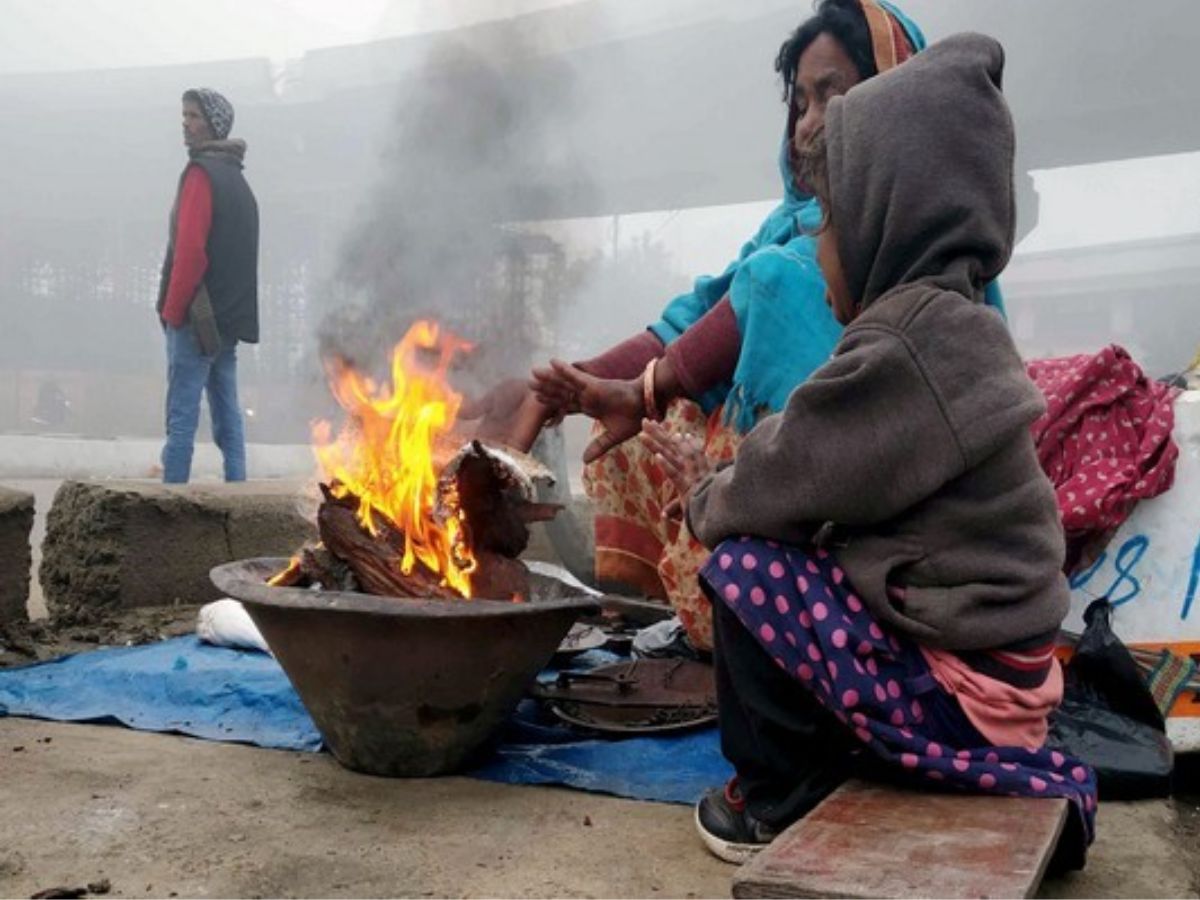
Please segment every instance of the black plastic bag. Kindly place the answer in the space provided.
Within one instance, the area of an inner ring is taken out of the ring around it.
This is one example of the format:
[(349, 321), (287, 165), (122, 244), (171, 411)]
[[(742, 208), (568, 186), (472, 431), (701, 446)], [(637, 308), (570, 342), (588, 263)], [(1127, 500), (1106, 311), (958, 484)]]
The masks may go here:
[(1165, 734), (1165, 722), (1129, 651), (1111, 629), (1112, 607), (1105, 598), (1092, 602), (1084, 613), (1086, 627), (1067, 669), (1063, 703), (1050, 719), (1049, 747), (1059, 749), (1090, 764), (1096, 770), (1100, 794), (1104, 799), (1132, 799), (1169, 796), (1174, 761), (1173, 750)]

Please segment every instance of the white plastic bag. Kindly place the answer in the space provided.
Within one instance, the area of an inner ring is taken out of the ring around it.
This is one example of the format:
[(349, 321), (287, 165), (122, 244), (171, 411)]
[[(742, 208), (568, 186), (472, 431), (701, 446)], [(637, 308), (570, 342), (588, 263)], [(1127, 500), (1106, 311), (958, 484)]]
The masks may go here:
[(207, 604), (198, 611), (197, 636), (203, 641), (217, 646), (256, 650), (271, 653), (261, 634), (242, 604), (238, 601), (226, 598)]

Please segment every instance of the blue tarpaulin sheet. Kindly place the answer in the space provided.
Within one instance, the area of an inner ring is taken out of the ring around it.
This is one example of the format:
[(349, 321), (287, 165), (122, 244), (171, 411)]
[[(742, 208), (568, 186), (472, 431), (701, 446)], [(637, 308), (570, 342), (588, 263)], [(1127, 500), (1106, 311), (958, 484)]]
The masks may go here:
[[(62, 721), (119, 723), (140, 730), (180, 733), (209, 740), (247, 743), (270, 748), (316, 752), (321, 746), (321, 737), (278, 663), (266, 654), (213, 647), (191, 636), (138, 647), (100, 650), (0, 672), (0, 714)], [(536, 703), (525, 701), (502, 730), (497, 744), (470, 774), (493, 781), (517, 784), (554, 784), (637, 799), (692, 803), (708, 788), (723, 783), (732, 772), (720, 753), (716, 730), (711, 728), (674, 736), (628, 738), (620, 740), (581, 739), (578, 733), (548, 722)]]

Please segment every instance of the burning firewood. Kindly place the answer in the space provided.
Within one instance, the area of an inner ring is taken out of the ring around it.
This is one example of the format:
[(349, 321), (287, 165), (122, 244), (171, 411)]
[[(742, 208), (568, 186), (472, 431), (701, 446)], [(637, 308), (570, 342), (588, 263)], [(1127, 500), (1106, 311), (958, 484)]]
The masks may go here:
[(338, 558), (322, 544), (315, 547), (307, 547), (302, 550), (300, 560), (301, 571), (314, 583), (320, 584), (322, 588), (329, 590), (356, 591), (360, 589), (359, 581), (350, 566), (343, 560)]
[[(461, 537), (475, 561), (469, 575), (473, 597), (507, 599), (528, 596), (529, 584), (527, 568), (516, 558), (526, 548), (530, 535), (528, 523), (551, 519), (560, 506), (533, 502), (533, 481), (510, 456), (474, 441), (464, 447), (450, 462), (439, 478), (436, 517), (444, 520), (458, 514), (466, 526)], [(278, 586), (304, 586), (314, 584), (333, 590), (359, 590), (376, 595), (425, 598), (451, 598), (460, 596), (417, 558), (408, 573), (404, 573), (405, 536), (389, 519), (375, 516), (377, 534), (372, 535), (361, 525), (358, 499), (351, 494), (341, 495), (328, 485), (321, 485), (323, 500), (316, 516), (321, 545), (304, 549), (286, 570), (271, 581)]]
[(359, 582), (350, 566), (329, 551), (322, 542), (312, 546), (307, 546), (301, 549), (300, 553), (292, 558), (286, 568), (268, 580), (270, 585), (280, 587), (301, 587), (318, 586), (328, 590), (359, 591)]
[(525, 602), (529, 599), (531, 590), (529, 572), (527, 568), (519, 559), (511, 558), (487, 551), (480, 551), (477, 555), (477, 566), (471, 577), (473, 598), (507, 600), (515, 602)]
[(321, 485), (326, 497), (318, 512), (318, 530), (322, 543), (332, 556), (347, 564), (364, 592), (379, 595), (403, 597), (450, 598), (460, 596), (457, 592), (440, 584), (440, 578), (417, 559), (407, 575), (403, 570), (404, 546), (402, 536), (393, 528), (384, 526), (379, 536), (372, 536), (362, 528), (354, 509), (332, 496), (327, 486)]
[(316, 452), (328, 479), (316, 518), (321, 545), (304, 549), (285, 570), (269, 580), (272, 585), (361, 591), (382, 596), (448, 599), (466, 597), (517, 599), (529, 596), (529, 573), (517, 558), (528, 545), (530, 523), (550, 520), (560, 507), (535, 502), (534, 479), (553, 479), (544, 467), (521, 454), (486, 447), (478, 441), (452, 443), (453, 418), (462, 399), (449, 388), (444, 378), (453, 355), (468, 346), (431, 323), (418, 321), (394, 351), (391, 385), (380, 385), (343, 364), (331, 372), (333, 392), (350, 417), (335, 440), (327, 424), (319, 428)]
[(562, 508), (558, 504), (535, 503), (533, 480), (508, 453), (486, 448), (478, 441), (473, 441), (461, 449), (444, 469), (438, 481), (439, 505), (445, 508), (461, 510), (470, 531), (468, 542), (474, 552), (488, 551), (515, 559), (526, 549), (530, 536), (528, 525), (537, 521), (549, 521)]

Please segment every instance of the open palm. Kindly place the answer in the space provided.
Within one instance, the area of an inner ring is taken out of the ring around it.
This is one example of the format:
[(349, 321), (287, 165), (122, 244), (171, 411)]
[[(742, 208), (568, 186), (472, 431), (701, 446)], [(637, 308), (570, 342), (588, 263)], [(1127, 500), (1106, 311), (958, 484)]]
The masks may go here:
[(663, 425), (655, 421), (645, 420), (642, 429), (642, 440), (655, 456), (656, 460), (677, 491), (677, 496), (664, 509), (664, 515), (674, 517), (682, 514), (684, 505), (690, 493), (699, 482), (713, 470), (713, 465), (704, 452), (703, 442), (693, 435), (686, 435), (671, 431)]
[(530, 387), (541, 402), (547, 406), (579, 411), (600, 423), (602, 430), (586, 447), (583, 458), (585, 463), (590, 463), (614, 447), (639, 433), (644, 412), (640, 378), (629, 381), (597, 378), (561, 360), (552, 360), (548, 368), (533, 369)]

